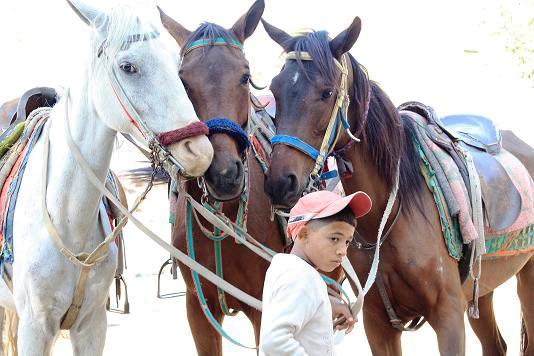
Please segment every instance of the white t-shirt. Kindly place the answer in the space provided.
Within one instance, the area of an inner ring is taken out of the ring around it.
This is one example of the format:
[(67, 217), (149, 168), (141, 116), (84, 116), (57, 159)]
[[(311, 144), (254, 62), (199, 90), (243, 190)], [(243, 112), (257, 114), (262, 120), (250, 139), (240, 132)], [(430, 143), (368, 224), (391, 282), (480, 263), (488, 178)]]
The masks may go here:
[(279, 253), (275, 255), (267, 271), (263, 291), (263, 306), (260, 336), (260, 356), (334, 356), (332, 311), (325, 283), (318, 272), (305, 261), (296, 255)]

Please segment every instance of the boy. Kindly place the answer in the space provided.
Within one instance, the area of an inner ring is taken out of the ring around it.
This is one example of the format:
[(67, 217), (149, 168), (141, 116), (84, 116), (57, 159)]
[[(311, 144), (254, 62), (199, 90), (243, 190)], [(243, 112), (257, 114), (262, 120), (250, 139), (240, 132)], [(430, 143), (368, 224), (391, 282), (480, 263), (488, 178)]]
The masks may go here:
[(260, 355), (269, 356), (289, 355), (294, 356), (334, 356), (332, 310), (326, 286), (317, 269), (329, 273), (339, 266), (353, 237), (357, 219), (368, 213), (371, 208), (371, 201), (367, 194), (359, 192), (343, 197), (328, 191), (319, 191), (303, 196), (291, 210), (286, 233), (293, 239), (294, 244), (290, 254), (279, 254), (275, 255), (266, 274), (263, 292), (263, 308), (260, 335)]

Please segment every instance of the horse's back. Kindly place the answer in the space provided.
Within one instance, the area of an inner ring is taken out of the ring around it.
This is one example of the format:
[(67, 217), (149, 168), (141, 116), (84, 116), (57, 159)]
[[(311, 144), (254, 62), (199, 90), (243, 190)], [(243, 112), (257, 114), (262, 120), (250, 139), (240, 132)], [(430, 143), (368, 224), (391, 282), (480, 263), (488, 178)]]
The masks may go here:
[(522, 163), (530, 174), (530, 175), (534, 180), (534, 148), (529, 145), (522, 140), (511, 131), (509, 130), (501, 130), (503, 148), (510, 152), (514, 156)]

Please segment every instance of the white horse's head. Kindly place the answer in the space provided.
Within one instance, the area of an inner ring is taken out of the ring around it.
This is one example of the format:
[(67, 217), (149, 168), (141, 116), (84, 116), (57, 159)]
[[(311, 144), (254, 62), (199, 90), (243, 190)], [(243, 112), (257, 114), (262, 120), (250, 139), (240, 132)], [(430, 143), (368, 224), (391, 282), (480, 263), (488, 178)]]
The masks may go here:
[(188, 176), (201, 176), (210, 165), (213, 155), (213, 149), (198, 119), (178, 74), (180, 59), (178, 48), (163, 27), (156, 7), (139, 9), (126, 5), (119, 5), (109, 11), (104, 12), (77, 0), (67, 0), (75, 12), (88, 24), (92, 26), (91, 46), (92, 54), (89, 65), (89, 78), (87, 98), (95, 113), (108, 127), (118, 132), (129, 134), (148, 144), (154, 139), (163, 143), (168, 151), (182, 166)]

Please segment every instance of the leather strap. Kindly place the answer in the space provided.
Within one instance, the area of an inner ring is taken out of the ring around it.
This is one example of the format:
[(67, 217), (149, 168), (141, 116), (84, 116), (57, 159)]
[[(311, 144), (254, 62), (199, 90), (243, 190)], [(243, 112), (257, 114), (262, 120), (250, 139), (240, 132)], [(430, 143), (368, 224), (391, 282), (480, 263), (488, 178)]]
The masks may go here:
[(400, 331), (415, 331), (417, 330), (426, 323), (426, 319), (424, 317), (420, 316), (414, 319), (406, 326), (398, 317), (394, 310), (386, 291), (382, 276), (378, 273), (376, 280), (377, 288), (385, 307), (386, 312), (391, 323), (394, 328)]

